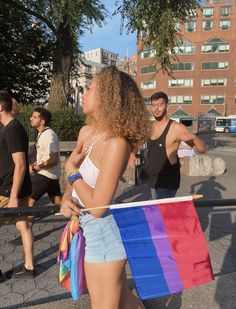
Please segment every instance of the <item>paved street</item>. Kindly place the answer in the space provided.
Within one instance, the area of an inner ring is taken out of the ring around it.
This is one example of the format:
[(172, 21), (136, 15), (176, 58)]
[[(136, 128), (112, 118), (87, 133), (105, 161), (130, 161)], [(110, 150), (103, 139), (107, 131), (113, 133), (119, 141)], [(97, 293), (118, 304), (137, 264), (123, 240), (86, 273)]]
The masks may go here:
[[(14, 226), (0, 226), (0, 267), (6, 276), (6, 281), (0, 284), (0, 308), (38, 308), (42, 309), (47, 308), (57, 309), (66, 308), (77, 308), (86, 309), (90, 308), (89, 296), (85, 294), (79, 302), (74, 302), (70, 299), (70, 295), (58, 285), (58, 267), (56, 260), (59, 239), (66, 220), (61, 217), (50, 216), (39, 221), (34, 224), (35, 244), (35, 253), (37, 269), (37, 278), (30, 280), (15, 280), (7, 278), (10, 270), (21, 265), (22, 259), (22, 247), (11, 246), (8, 241), (14, 239), (18, 234)], [(169, 297), (146, 301), (145, 308), (162, 309), (166, 308), (173, 309), (219, 309), (236, 309), (236, 206), (230, 207), (204, 208), (198, 209), (200, 220), (205, 234), (216, 279), (211, 283), (200, 286)], [(236, 168), (235, 163), (236, 147), (236, 135), (205, 137), (209, 146), (209, 155), (221, 157), (226, 161), (227, 170), (224, 175), (217, 177), (182, 177), (181, 187), (178, 193), (179, 196), (195, 193), (203, 194), (205, 199), (236, 198)], [(118, 201), (144, 200), (149, 199), (149, 192), (146, 184), (134, 186), (121, 180), (116, 196)], [(131, 272), (127, 269), (131, 289), (133, 286)], [(44, 205), (49, 202), (46, 197), (41, 199), (40, 204)]]

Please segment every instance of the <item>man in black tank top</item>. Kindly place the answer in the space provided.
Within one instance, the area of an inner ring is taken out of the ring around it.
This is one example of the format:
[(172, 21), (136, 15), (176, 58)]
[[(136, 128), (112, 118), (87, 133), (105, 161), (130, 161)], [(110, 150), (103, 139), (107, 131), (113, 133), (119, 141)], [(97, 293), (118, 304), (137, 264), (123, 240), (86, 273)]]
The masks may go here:
[(180, 142), (183, 141), (193, 148), (194, 147), (196, 151), (202, 153), (206, 152), (206, 147), (204, 142), (195, 135), (189, 132), (187, 128), (183, 124), (175, 122), (167, 117), (168, 96), (162, 92), (157, 92), (151, 96), (151, 111), (154, 118), (152, 125), (150, 136), (147, 141), (148, 157), (149, 183), (151, 190), (152, 199), (156, 199), (174, 197), (180, 185), (180, 165), (177, 153)]

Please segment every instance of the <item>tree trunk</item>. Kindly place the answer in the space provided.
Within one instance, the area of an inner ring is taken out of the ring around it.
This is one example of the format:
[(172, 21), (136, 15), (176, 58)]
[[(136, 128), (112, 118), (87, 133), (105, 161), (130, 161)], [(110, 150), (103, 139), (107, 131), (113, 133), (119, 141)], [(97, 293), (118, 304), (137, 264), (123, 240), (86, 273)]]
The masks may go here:
[(70, 73), (72, 65), (73, 53), (73, 46), (74, 42), (72, 34), (69, 28), (61, 23), (58, 30), (58, 36), (56, 44), (56, 49), (53, 61), (53, 65), (52, 76), (51, 80), (49, 97), (48, 108), (51, 110), (56, 110), (67, 106), (67, 98), (69, 93), (70, 87)]

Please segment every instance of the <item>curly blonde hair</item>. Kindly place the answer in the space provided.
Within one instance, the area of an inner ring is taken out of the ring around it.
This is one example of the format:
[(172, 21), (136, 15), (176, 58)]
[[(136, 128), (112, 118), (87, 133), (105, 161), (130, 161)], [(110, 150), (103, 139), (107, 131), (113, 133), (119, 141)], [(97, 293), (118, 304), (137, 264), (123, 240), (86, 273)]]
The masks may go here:
[(148, 135), (149, 128), (148, 113), (141, 94), (135, 81), (127, 74), (118, 70), (115, 66), (105, 68), (99, 73), (96, 76), (98, 84), (98, 94), (100, 97), (101, 104), (96, 119), (88, 119), (90, 124), (94, 124), (97, 128), (110, 129), (115, 135), (125, 137), (129, 142), (133, 151), (137, 151), (141, 147)]

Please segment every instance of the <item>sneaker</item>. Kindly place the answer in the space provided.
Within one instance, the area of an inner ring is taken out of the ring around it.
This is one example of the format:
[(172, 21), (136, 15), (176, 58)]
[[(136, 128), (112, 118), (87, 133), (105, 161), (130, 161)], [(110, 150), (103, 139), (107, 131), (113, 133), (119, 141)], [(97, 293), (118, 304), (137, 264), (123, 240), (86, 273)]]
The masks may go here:
[(21, 266), (23, 267), (18, 270), (14, 271), (12, 274), (12, 278), (16, 279), (20, 278), (18, 279), (33, 279), (35, 276), (35, 270), (29, 270), (25, 268), (27, 267), (23, 266)]

